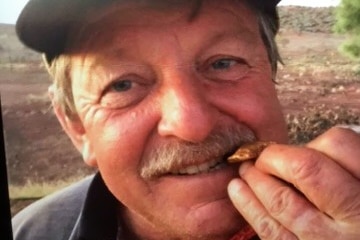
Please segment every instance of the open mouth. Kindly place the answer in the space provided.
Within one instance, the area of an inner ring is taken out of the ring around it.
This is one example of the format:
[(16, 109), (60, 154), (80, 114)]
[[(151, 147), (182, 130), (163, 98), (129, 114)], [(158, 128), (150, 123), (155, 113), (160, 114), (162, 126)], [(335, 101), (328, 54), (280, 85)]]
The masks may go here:
[(192, 165), (182, 168), (181, 169), (172, 171), (171, 174), (176, 175), (192, 175), (206, 173), (212, 172), (223, 168), (228, 165), (224, 159), (214, 159), (214, 160), (200, 164), (196, 165)]
[(142, 167), (140, 174), (143, 178), (148, 179), (158, 179), (165, 176), (186, 176), (203, 175), (227, 169), (229, 169), (228, 157), (232, 155), (239, 148), (235, 145), (234, 147), (226, 149), (215, 150), (211, 152), (197, 152), (193, 150), (189, 154), (181, 156), (177, 159), (172, 159), (166, 162), (155, 161), (148, 165)]

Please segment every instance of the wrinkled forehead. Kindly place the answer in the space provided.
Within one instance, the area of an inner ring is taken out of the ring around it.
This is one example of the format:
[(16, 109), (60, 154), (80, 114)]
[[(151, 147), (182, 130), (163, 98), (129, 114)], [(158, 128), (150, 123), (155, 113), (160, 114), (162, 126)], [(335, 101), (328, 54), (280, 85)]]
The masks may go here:
[(252, 30), (258, 32), (258, 27), (255, 13), (245, 0), (226, 0), (222, 1), (214, 0), (166, 0), (168, 1), (160, 0), (151, 1), (137, 0), (133, 1), (123, 0), (98, 10), (90, 12), (82, 23), (74, 27), (69, 35), (67, 45), (67, 49), (84, 48), (96, 41), (100, 42), (105, 41), (104, 45), (112, 42), (111, 33), (114, 37), (121, 29), (135, 29), (138, 27), (151, 27), (154, 29), (175, 29), (181, 24), (185, 23), (190, 24), (196, 21), (207, 21), (206, 28), (213, 29), (221, 22), (225, 28), (218, 28), (219, 31), (226, 31), (227, 27), (235, 22), (237, 23), (236, 28), (240, 31)]

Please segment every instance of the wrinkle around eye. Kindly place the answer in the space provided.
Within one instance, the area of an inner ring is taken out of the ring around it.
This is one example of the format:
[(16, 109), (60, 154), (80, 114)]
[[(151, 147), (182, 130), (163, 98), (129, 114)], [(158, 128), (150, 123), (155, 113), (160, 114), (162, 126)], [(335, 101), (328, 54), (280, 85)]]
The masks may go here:
[(149, 91), (150, 86), (148, 84), (144, 84), (129, 80), (132, 84), (129, 86), (123, 86), (124, 89), (116, 89), (121, 86), (115, 87), (120, 81), (115, 82), (109, 85), (104, 91), (101, 98), (100, 103), (102, 107), (117, 109), (121, 109), (129, 107), (135, 105), (141, 101), (145, 98)]

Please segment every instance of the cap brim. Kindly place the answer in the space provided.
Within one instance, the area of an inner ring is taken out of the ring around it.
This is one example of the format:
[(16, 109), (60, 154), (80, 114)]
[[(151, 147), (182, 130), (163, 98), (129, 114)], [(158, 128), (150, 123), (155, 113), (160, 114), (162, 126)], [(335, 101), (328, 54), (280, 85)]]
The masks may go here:
[[(16, 31), (19, 39), (27, 46), (39, 52), (46, 54), (46, 58), (50, 61), (55, 57), (63, 52), (65, 47), (67, 36), (71, 27), (79, 23), (90, 9), (98, 9), (108, 4), (116, 2), (116, 0), (30, 0), (21, 12), (16, 24)], [(269, 10), (274, 10), (274, 8), (281, 0), (253, 0), (257, 5)]]

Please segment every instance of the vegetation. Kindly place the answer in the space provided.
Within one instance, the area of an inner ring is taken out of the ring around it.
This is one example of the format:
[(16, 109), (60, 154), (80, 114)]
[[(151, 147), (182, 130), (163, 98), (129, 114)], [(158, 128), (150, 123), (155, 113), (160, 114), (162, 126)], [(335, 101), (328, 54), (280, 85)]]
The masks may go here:
[(323, 33), (332, 33), (332, 29), (335, 23), (335, 18), (334, 7), (311, 8), (307, 7), (289, 6), (279, 6), (280, 25), (282, 30), (289, 30), (298, 32), (300, 34), (304, 32)]
[(315, 138), (330, 128), (337, 125), (350, 126), (354, 125), (359, 127), (360, 123), (360, 118), (359, 113), (339, 106), (333, 108), (329, 108), (324, 105), (319, 105), (317, 106), (309, 107), (305, 108), (303, 112), (298, 114), (288, 114), (286, 118), (288, 125), (289, 134), (290, 142), (294, 144), (304, 144)]
[(60, 180), (53, 182), (40, 182), (42, 183), (28, 181), (25, 185), (24, 185), (18, 186), (20, 185), (9, 185), (9, 191), (10, 199), (35, 199), (43, 197), (50, 194), (71, 184), (83, 178), (79, 177), (75, 177), (68, 179), (64, 180)]
[(349, 35), (349, 40), (344, 43), (341, 48), (342, 52), (351, 57), (357, 60), (360, 60), (360, 0), (342, 0), (340, 4), (336, 10), (336, 18), (335, 31), (339, 33), (345, 33)]

